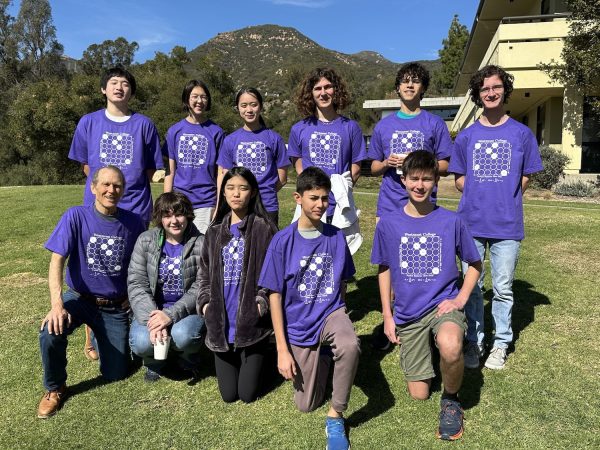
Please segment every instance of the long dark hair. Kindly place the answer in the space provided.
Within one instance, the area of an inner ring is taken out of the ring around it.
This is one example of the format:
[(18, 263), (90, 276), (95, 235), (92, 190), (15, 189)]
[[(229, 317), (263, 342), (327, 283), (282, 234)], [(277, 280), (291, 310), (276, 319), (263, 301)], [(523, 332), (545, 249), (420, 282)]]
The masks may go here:
[(237, 93), (235, 97), (235, 108), (238, 109), (239, 100), (242, 94), (248, 94), (256, 98), (260, 107), (261, 111), (259, 115), (259, 122), (264, 128), (268, 128), (262, 116), (263, 104), (263, 97), (257, 89), (253, 87), (242, 87)]
[(235, 166), (225, 174), (221, 183), (219, 195), (219, 206), (215, 218), (211, 224), (217, 224), (222, 222), (224, 217), (231, 211), (231, 208), (227, 202), (224, 195), (226, 183), (232, 178), (236, 176), (239, 176), (246, 180), (250, 186), (253, 194), (248, 205), (247, 214), (253, 214), (266, 220), (270, 220), (261, 199), (258, 183), (252, 172), (248, 169), (242, 166)]

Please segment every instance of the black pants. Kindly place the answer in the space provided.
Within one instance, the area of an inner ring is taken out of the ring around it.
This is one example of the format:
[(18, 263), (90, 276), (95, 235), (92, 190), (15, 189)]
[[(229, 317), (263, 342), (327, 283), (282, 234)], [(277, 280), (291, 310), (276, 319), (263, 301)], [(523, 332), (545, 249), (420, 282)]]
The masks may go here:
[(277, 211), (273, 211), (271, 212), (267, 211), (267, 215), (268, 215), (270, 220), (279, 228), (279, 223), (278, 225), (279, 219), (279, 214), (278, 209)]
[(231, 344), (229, 352), (215, 352), (215, 366), (219, 389), (222, 397), (225, 402), (233, 402), (239, 399), (246, 403), (256, 400), (260, 392), (263, 365), (267, 350), (267, 338), (255, 344), (244, 348), (233, 349)]

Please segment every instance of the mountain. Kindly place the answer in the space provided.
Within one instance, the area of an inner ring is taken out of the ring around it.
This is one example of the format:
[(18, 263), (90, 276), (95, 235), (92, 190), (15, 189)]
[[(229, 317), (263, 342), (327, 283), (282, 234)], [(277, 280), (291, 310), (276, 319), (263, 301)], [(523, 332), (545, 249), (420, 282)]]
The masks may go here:
[[(399, 64), (393, 63), (378, 53), (370, 51), (364, 51), (354, 54), (346, 54), (325, 48), (293, 28), (274, 25), (258, 25), (234, 31), (221, 33), (189, 52), (192, 64), (200, 58), (209, 56), (215, 60), (220, 67), (230, 74), (236, 86), (247, 85), (257, 87), (264, 95), (277, 97), (281, 94), (289, 93), (291, 88), (295, 87), (306, 71), (317, 66), (332, 66), (341, 72), (348, 81), (366, 88), (383, 77), (395, 76)], [(432, 65), (428, 60), (425, 65)]]

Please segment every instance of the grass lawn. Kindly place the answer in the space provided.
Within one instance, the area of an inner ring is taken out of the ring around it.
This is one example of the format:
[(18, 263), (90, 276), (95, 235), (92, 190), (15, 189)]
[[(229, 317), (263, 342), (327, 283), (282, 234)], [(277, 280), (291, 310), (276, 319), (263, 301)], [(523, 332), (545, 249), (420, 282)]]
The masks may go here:
[[(515, 348), (504, 371), (467, 371), (461, 392), (465, 410), (465, 434), (461, 441), (450, 444), (435, 440), (440, 398), (439, 381), (430, 400), (420, 403), (409, 398), (398, 362), (398, 348), (386, 353), (371, 350), (371, 332), (381, 321), (376, 278), (377, 268), (368, 262), (375, 221), (376, 191), (368, 186), (358, 189), (356, 202), (363, 211), (361, 222), (366, 244), (355, 256), (356, 280), (349, 285), (348, 304), (363, 350), (347, 416), (351, 429), (350, 438), (354, 449), (463, 447), (468, 448), (600, 448), (600, 354), (597, 331), (600, 320), (598, 277), (600, 270), (600, 205), (536, 201), (525, 203), (526, 236), (514, 284), (516, 301), (514, 312)], [(0, 205), (4, 214), (0, 220), (0, 323), (0, 392), (3, 403), (0, 409), (0, 448), (215, 448), (308, 449), (325, 447), (324, 422), (327, 405), (308, 415), (294, 409), (291, 384), (277, 377), (263, 397), (253, 404), (223, 404), (217, 389), (212, 355), (206, 350), (204, 375), (198, 382), (175, 374), (150, 385), (143, 382), (143, 370), (137, 366), (129, 378), (119, 383), (104, 384), (98, 376), (97, 364), (88, 362), (83, 355), (83, 330), (73, 334), (68, 351), (70, 396), (56, 417), (46, 420), (36, 419), (36, 409), (42, 392), (38, 337), (39, 324), (49, 308), (47, 273), (50, 254), (42, 246), (65, 209), (82, 201), (82, 186), (0, 188)], [(291, 189), (282, 190), (282, 224), (290, 220), (292, 207)], [(442, 195), (441, 205), (454, 209), (457, 205), (457, 195)], [(486, 319), (491, 315), (486, 302)]]

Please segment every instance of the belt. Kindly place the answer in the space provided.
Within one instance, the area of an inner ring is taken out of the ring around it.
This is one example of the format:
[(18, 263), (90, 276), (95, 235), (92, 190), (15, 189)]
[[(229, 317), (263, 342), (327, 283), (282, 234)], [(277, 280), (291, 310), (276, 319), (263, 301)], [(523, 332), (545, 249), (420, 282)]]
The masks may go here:
[(117, 298), (107, 298), (90, 294), (81, 294), (81, 298), (85, 300), (93, 303), (97, 306), (106, 307), (117, 307), (123, 309), (129, 309), (129, 304), (128, 297), (126, 296), (121, 297)]

